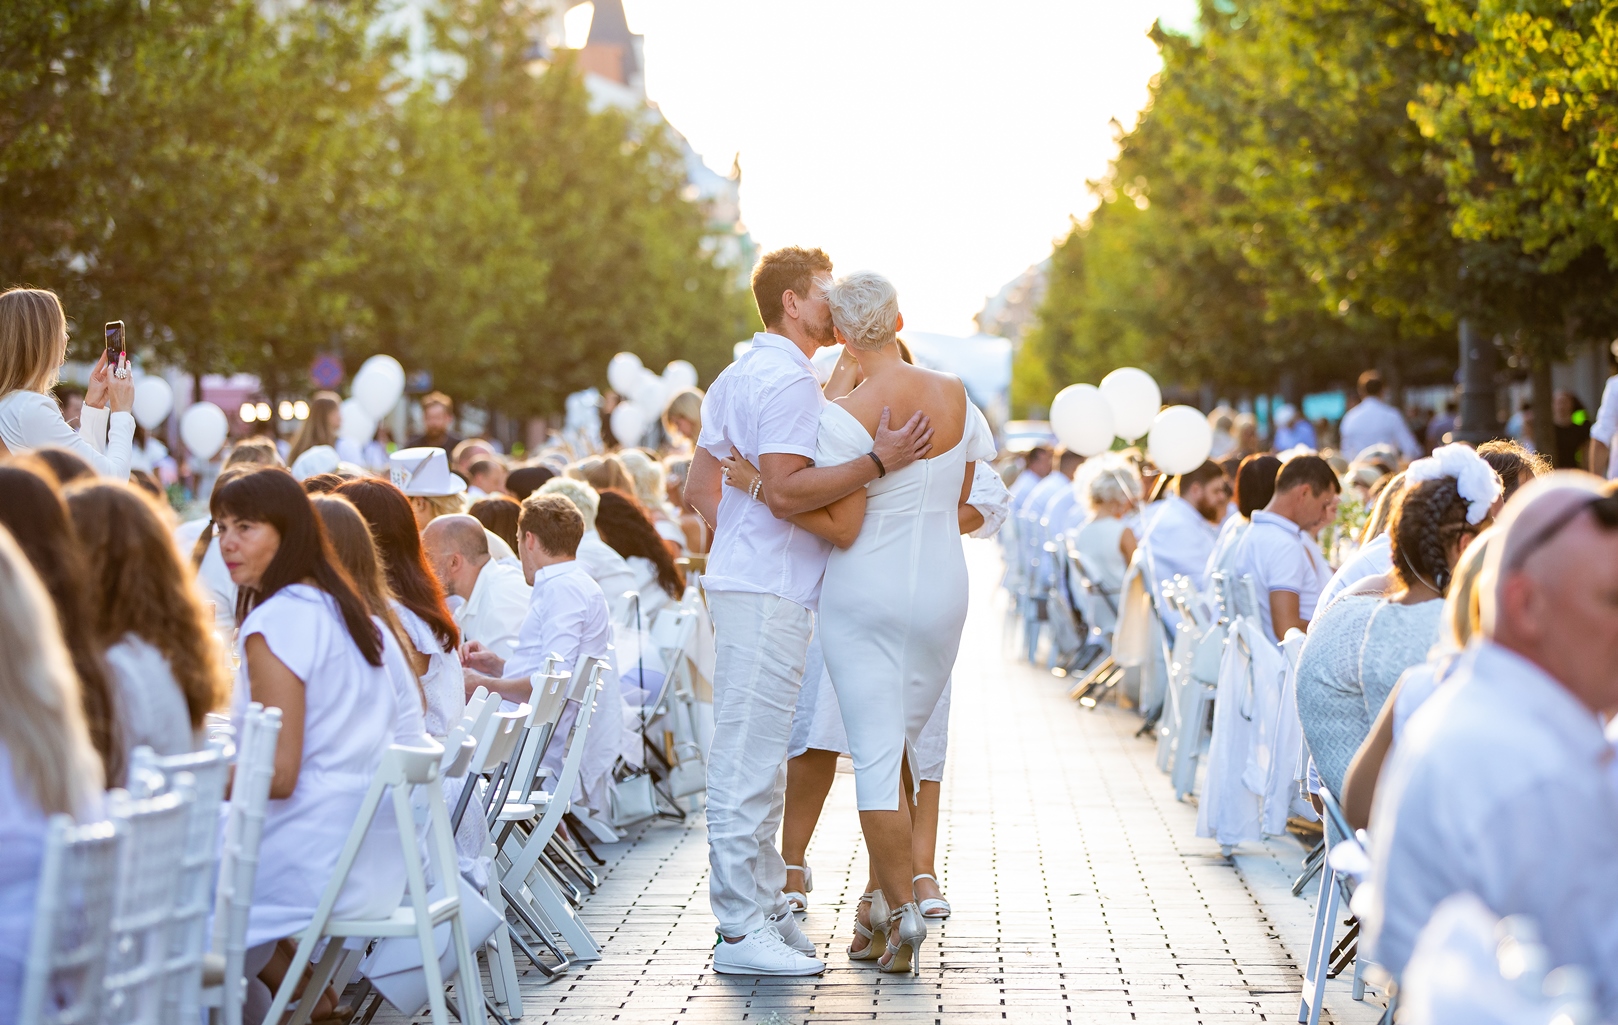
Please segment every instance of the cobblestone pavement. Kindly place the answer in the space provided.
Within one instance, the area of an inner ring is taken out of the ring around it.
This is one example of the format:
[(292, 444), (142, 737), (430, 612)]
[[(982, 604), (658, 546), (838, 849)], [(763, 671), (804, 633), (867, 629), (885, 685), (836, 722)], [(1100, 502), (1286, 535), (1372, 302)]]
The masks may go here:
[[(968, 547), (974, 586), (972, 611), (956, 672), (938, 868), (954, 916), (931, 926), (918, 975), (886, 977), (842, 954), (866, 869), (849, 775), (840, 774), (809, 852), (816, 885), (802, 925), (831, 967), (819, 979), (746, 979), (716, 975), (707, 967), (714, 934), (708, 906), (706, 848), (701, 821), (651, 824), (602, 852), (611, 864), (582, 914), (604, 947), (603, 959), (547, 984), (536, 972), (524, 977), (524, 1021), (664, 1023), (823, 1023), (879, 1021), (888, 1025), (945, 1025), (987, 1022), (1061, 1023), (1295, 1021), (1312, 908), (1286, 890), (1302, 849), (1289, 838), (1225, 860), (1214, 843), (1194, 837), (1195, 807), (1176, 802), (1133, 715), (1108, 707), (1088, 712), (1066, 698), (1061, 680), (1003, 656), (997, 556), (992, 544), (973, 542)], [(1346, 983), (1333, 983), (1323, 1021), (1375, 1022), (1382, 1006), (1348, 1001)]]

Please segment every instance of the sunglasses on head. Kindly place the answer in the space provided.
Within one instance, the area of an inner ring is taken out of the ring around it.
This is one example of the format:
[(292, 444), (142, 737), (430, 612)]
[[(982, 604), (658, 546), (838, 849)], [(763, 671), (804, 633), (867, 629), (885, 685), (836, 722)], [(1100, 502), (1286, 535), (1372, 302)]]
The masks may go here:
[(1599, 527), (1608, 530), (1618, 528), (1618, 493), (1602, 495), (1593, 495), (1587, 500), (1571, 507), (1546, 525), (1519, 549), (1509, 565), (1502, 567), (1503, 572), (1510, 572), (1522, 567), (1530, 555), (1545, 545), (1579, 516), (1587, 510), (1592, 513)]

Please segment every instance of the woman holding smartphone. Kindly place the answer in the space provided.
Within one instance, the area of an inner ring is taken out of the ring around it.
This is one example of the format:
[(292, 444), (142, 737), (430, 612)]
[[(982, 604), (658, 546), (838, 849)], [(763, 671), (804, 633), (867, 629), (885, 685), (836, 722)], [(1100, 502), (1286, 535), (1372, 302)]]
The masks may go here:
[(43, 289), (13, 288), (0, 293), (0, 443), (12, 454), (49, 446), (64, 448), (85, 459), (100, 475), (121, 480), (128, 479), (135, 423), (132, 413), (134, 386), (127, 357), (118, 352), (115, 366), (104, 352), (92, 372), (77, 433), (67, 424), (49, 391), (56, 383), (66, 355), (67, 337), (65, 316), (56, 293)]

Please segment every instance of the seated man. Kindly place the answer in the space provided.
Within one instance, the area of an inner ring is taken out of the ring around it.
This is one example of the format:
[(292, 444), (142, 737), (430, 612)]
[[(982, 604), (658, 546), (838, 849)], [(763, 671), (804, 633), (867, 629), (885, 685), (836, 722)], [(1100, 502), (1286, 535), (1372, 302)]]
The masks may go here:
[(452, 614), (464, 640), (472, 641), (508, 660), (515, 650), (521, 625), (528, 613), (532, 593), (519, 566), (493, 558), (488, 541), (488, 531), (471, 515), (459, 514), (436, 517), (421, 533), (425, 552), (452, 603)]
[(1250, 526), (1239, 542), (1235, 560), (1239, 575), (1252, 575), (1260, 615), (1269, 636), (1278, 646), (1290, 628), (1309, 629), (1301, 611), (1313, 610), (1332, 573), (1316, 539), (1321, 529), (1335, 518), (1341, 485), (1328, 462), (1316, 455), (1300, 455), (1283, 464), (1277, 473), (1274, 494), (1265, 508), (1253, 512)]
[[(514, 703), (529, 701), (532, 695), (531, 676), (543, 670), (549, 657), (556, 656), (562, 669), (572, 672), (582, 657), (610, 658), (612, 637), (606, 598), (575, 556), (584, 533), (584, 519), (572, 502), (560, 495), (536, 493), (523, 501), (518, 526), (522, 571), (533, 587), (532, 599), (511, 658), (503, 659), (474, 640), (462, 646), (468, 695), (480, 685)], [(601, 823), (607, 821), (609, 777), (618, 755), (628, 749), (624, 741), (623, 706), (616, 672), (603, 673), (600, 697), (589, 726), (582, 769), (572, 798)], [(558, 773), (565, 757), (566, 739), (576, 719), (579, 704), (569, 700), (541, 764)]]
[(1406, 969), (1417, 936), (1439, 902), (1460, 891), (1473, 893), (1498, 916), (1525, 915), (1532, 919), (1554, 965), (1579, 965), (1592, 981), (1603, 1020), (1618, 1016), (1618, 876), (1611, 871), (1612, 852), (1618, 849), (1618, 796), (1613, 789), (1612, 748), (1603, 733), (1603, 714), (1618, 704), (1618, 498), (1594, 476), (1567, 470), (1529, 484), (1506, 505), (1479, 584), (1482, 638), (1473, 640), (1437, 692), (1411, 718), (1382, 773), (1371, 821), (1373, 872), (1362, 940), (1373, 959), (1397, 977)]
[(599, 494), (589, 483), (569, 477), (557, 476), (541, 485), (538, 493), (560, 495), (573, 503), (583, 517), (584, 533), (577, 550), (577, 559), (586, 572), (600, 587), (607, 599), (610, 608), (615, 614), (626, 606), (625, 593), (636, 590), (636, 576), (624, 558), (602, 540), (596, 528), (596, 519), (599, 509)]
[[(1218, 538), (1220, 522), (1226, 512), (1232, 491), (1229, 478), (1217, 463), (1205, 461), (1199, 468), (1176, 479), (1176, 494), (1157, 504), (1140, 540), (1150, 575), (1165, 586), (1178, 575), (1184, 575), (1200, 588), (1205, 569)], [(1170, 613), (1170, 626), (1178, 618)]]

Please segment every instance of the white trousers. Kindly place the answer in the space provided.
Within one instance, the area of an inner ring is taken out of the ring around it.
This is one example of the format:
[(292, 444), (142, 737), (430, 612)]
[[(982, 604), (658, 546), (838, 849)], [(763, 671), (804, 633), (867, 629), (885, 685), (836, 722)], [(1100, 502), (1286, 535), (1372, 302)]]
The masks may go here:
[(763, 927), (767, 918), (790, 910), (782, 892), (786, 868), (775, 843), (783, 813), (787, 755), (793, 717), (814, 625), (814, 615), (809, 609), (773, 594), (708, 591), (707, 604), (715, 626), (714, 729), (707, 771), (707, 821), (710, 849), (710, 900), (722, 935), (740, 937)]

